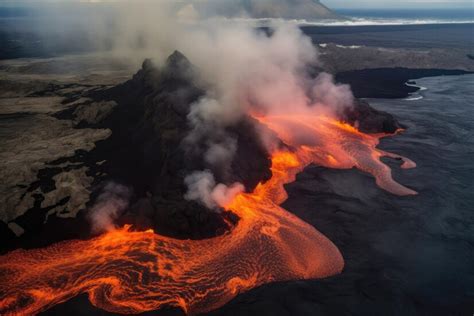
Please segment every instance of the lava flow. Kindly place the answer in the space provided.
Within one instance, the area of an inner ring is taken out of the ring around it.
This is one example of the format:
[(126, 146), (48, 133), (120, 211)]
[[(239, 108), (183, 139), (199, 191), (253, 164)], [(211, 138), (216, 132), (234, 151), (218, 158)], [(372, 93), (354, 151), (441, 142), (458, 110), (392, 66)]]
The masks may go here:
[[(351, 126), (325, 116), (286, 115), (257, 118), (292, 149), (275, 151), (272, 155), (272, 177), (269, 181), (259, 184), (254, 192), (237, 195), (227, 207), (240, 217), (238, 224), (226, 234), (207, 240), (178, 240), (158, 235), (152, 232), (134, 232), (125, 227), (86, 241), (65, 241), (43, 249), (31, 250), (17, 250), (0, 257), (0, 315), (34, 314), (86, 292), (92, 304), (107, 311), (119, 313), (137, 313), (158, 309), (164, 306), (177, 306), (192, 315), (218, 308), (240, 293), (268, 282), (301, 279), (321, 278), (341, 273), (344, 263), (341, 254), (329, 240), (309, 225), (279, 206), (287, 197), (283, 185), (294, 181), (296, 174), (312, 163), (332, 168), (356, 168), (372, 174), (379, 186), (396, 194), (406, 195), (416, 193), (392, 180), (390, 169), (380, 161), (380, 156), (401, 157), (376, 149), (381, 135), (368, 135), (361, 133)], [(413, 163), (406, 160), (403, 167), (414, 167)]]

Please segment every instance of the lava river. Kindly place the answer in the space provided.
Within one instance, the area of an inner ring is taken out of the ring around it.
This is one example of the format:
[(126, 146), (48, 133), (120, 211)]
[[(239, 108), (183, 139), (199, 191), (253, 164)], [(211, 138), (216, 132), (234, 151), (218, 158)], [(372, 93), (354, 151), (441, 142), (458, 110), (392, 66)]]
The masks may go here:
[[(376, 149), (381, 135), (369, 135), (361, 133), (351, 126), (325, 116), (295, 115), (257, 117), (292, 149), (275, 151), (272, 155), (272, 179), (258, 185), (254, 192), (240, 194), (226, 207), (241, 218), (229, 232), (218, 237), (204, 240), (178, 240), (158, 235), (151, 231), (135, 232), (125, 227), (86, 241), (66, 241), (42, 249), (30, 250), (17, 250), (0, 257), (0, 315), (21, 315), (34, 314), (86, 292), (92, 304), (107, 311), (119, 313), (137, 313), (158, 309), (164, 306), (177, 306), (191, 315), (219, 308), (239, 293), (269, 282), (288, 280), (321, 278), (340, 273), (344, 265), (343, 258), (335, 245), (311, 226), (279, 206), (287, 197), (283, 184), (295, 181), (295, 176), (311, 163), (332, 168), (357, 168), (373, 175), (380, 187), (398, 195), (416, 194), (392, 180), (390, 169), (380, 161), (380, 156), (401, 157)], [(414, 163), (405, 159), (402, 167), (413, 167)]]

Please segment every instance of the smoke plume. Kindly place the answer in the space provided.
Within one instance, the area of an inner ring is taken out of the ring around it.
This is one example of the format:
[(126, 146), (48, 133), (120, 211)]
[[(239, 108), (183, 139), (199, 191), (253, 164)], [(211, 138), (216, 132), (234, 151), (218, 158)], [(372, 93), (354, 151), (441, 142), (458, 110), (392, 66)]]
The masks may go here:
[[(208, 24), (201, 30), (193, 30), (194, 36), (202, 43), (193, 49), (188, 49), (184, 43), (181, 49), (201, 71), (202, 79), (207, 87), (207, 95), (192, 106), (188, 119), (192, 128), (184, 144), (191, 148), (196, 144), (201, 144), (203, 139), (207, 140), (204, 147), (199, 145), (206, 162), (222, 171), (230, 164), (236, 151), (236, 142), (231, 135), (227, 135), (225, 128), (234, 124), (246, 114), (261, 115), (281, 115), (298, 113), (312, 115), (337, 113), (352, 104), (353, 96), (348, 86), (335, 84), (331, 75), (323, 73), (312, 79), (308, 74), (307, 69), (318, 64), (317, 53), (309, 38), (303, 35), (299, 29), (293, 26), (283, 24), (273, 25), (272, 34), (243, 25), (222, 25), (215, 22)], [(205, 205), (209, 206), (210, 192), (222, 186), (215, 183), (211, 174), (204, 171), (198, 181), (195, 174), (190, 178), (197, 181), (187, 182), (189, 189), (187, 197), (201, 198)], [(267, 141), (271, 138), (262, 133), (262, 139), (270, 151), (276, 144)]]
[(201, 203), (209, 209), (216, 209), (219, 207), (224, 207), (238, 194), (244, 191), (244, 186), (239, 183), (235, 183), (231, 186), (227, 186), (223, 184), (216, 184), (213, 174), (208, 170), (203, 171), (197, 171), (189, 175), (185, 179), (185, 183), (188, 187), (188, 191), (185, 196), (185, 199), (197, 201)]
[[(310, 38), (304, 35), (300, 29), (293, 24), (282, 22), (271, 22), (268, 28), (262, 29), (248, 23), (226, 19), (201, 19), (193, 3), (188, 1), (178, 2), (159, 1), (155, 2), (124, 1), (111, 5), (108, 11), (90, 4), (93, 15), (82, 14), (86, 19), (76, 15), (71, 19), (74, 9), (63, 10), (60, 6), (54, 8), (54, 16), (61, 17), (54, 24), (56, 30), (64, 29), (59, 26), (66, 21), (74, 21), (74, 30), (83, 30), (89, 41), (95, 43), (97, 47), (107, 47), (109, 54), (124, 57), (136, 64), (151, 56), (159, 66), (173, 50), (179, 50), (197, 67), (199, 75), (197, 84), (207, 91), (206, 96), (191, 106), (191, 110), (188, 116), (190, 131), (183, 143), (186, 151), (200, 154), (208, 168), (226, 173), (236, 151), (237, 141), (226, 132), (226, 128), (236, 123), (245, 115), (281, 115), (298, 113), (309, 115), (332, 115), (351, 105), (353, 97), (349, 87), (335, 84), (330, 74), (320, 74), (315, 78), (309, 75), (308, 69), (319, 64), (318, 53)], [(189, 190), (185, 198), (199, 201), (211, 208), (225, 204), (227, 197), (240, 190), (242, 186), (238, 184), (229, 188), (216, 182), (209, 170), (197, 170), (185, 180)], [(107, 210), (94, 217), (107, 226), (107, 220), (127, 203), (119, 198), (108, 204), (104, 201), (99, 208)], [(261, 134), (262, 139), (270, 151), (274, 146), (267, 135)], [(47, 23), (52, 24), (50, 16)]]
[(98, 233), (111, 230), (116, 228), (114, 223), (115, 221), (129, 205), (129, 200), (131, 196), (131, 190), (125, 186), (112, 182), (110, 182), (105, 185), (102, 192), (98, 197), (94, 206), (89, 210), (88, 217), (91, 224), (93, 233)]

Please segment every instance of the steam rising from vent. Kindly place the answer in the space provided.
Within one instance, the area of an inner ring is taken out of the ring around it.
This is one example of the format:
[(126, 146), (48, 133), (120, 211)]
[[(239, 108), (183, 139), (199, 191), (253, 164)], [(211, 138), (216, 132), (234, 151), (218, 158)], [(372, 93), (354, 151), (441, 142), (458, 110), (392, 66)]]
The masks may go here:
[(128, 206), (132, 191), (125, 186), (114, 182), (109, 182), (104, 188), (102, 193), (98, 197), (94, 206), (89, 210), (88, 217), (91, 223), (93, 233), (99, 233), (115, 229), (115, 221)]
[(191, 110), (187, 118), (191, 127), (191, 130), (182, 143), (187, 152), (204, 158), (204, 162), (210, 167), (218, 168), (222, 174), (227, 175), (229, 171), (229, 162), (232, 160), (237, 149), (237, 143), (235, 139), (225, 131), (225, 127), (230, 123), (226, 120), (234, 114), (224, 112), (228, 110), (216, 100), (205, 97), (200, 100), (191, 106)]
[[(201, 79), (207, 89), (207, 95), (192, 105), (188, 118), (191, 130), (184, 143), (188, 151), (196, 152), (200, 150), (209, 168), (216, 168), (225, 174), (236, 152), (236, 140), (226, 132), (226, 128), (233, 125), (245, 115), (285, 115), (298, 113), (312, 115), (332, 115), (352, 105), (353, 97), (349, 87), (335, 84), (331, 75), (322, 73), (315, 78), (310, 77), (307, 70), (318, 63), (316, 50), (308, 37), (304, 36), (297, 27), (285, 25), (274, 25), (271, 34), (241, 25), (230, 25), (206, 24), (206, 28), (192, 32), (200, 44), (193, 50), (188, 50), (184, 47), (185, 55), (189, 55), (192, 62), (196, 64), (201, 72)], [(195, 173), (185, 181), (189, 188), (187, 198), (200, 199), (208, 207), (215, 203), (211, 197), (215, 184), (213, 176), (209, 171)], [(270, 151), (274, 146), (266, 135), (260, 135)]]
[(185, 178), (185, 183), (188, 187), (188, 191), (184, 197), (188, 200), (193, 200), (198, 201), (210, 209), (215, 209), (218, 207), (224, 207), (230, 203), (236, 195), (244, 191), (244, 186), (239, 183), (235, 183), (231, 186), (227, 186), (223, 184), (216, 184), (213, 174), (207, 170), (205, 171), (198, 171), (193, 173)]
[(334, 79), (332, 75), (327, 73), (320, 73), (315, 80), (312, 90), (312, 95), (314, 102), (322, 106), (331, 107), (333, 111), (339, 112), (348, 106), (352, 105), (354, 100), (351, 90), (349, 85), (342, 85), (334, 83)]
[[(205, 164), (202, 170), (194, 170), (206, 174), (204, 169), (217, 170), (225, 177), (237, 149), (237, 140), (226, 130), (241, 120), (244, 115), (284, 115), (289, 114), (332, 115), (351, 105), (353, 97), (349, 87), (335, 84), (329, 74), (321, 74), (315, 78), (309, 75), (309, 70), (318, 65), (318, 53), (310, 38), (304, 35), (296, 25), (273, 21), (268, 29), (257, 29), (253, 25), (226, 19), (214, 19), (202, 20), (192, 5), (178, 6), (166, 1), (152, 2), (123, 1), (113, 5), (110, 14), (83, 14), (88, 19), (82, 19), (70, 8), (54, 15), (59, 17), (54, 29), (62, 29), (61, 24), (72, 25), (71, 15), (76, 28), (85, 30), (90, 42), (95, 42), (98, 47), (107, 47), (114, 56), (124, 57), (137, 64), (150, 56), (159, 65), (175, 50), (182, 52), (197, 69), (196, 84), (206, 91), (206, 95), (192, 106), (188, 118), (190, 131), (183, 143), (184, 151), (201, 157)], [(201, 196), (203, 205), (211, 205), (217, 201), (207, 199), (209, 195), (201, 192), (212, 192), (215, 188), (209, 188), (212, 181), (203, 182), (209, 175), (198, 181), (187, 180), (186, 185), (200, 183), (199, 188), (206, 187), (205, 191), (189, 187), (188, 198)], [(262, 141), (271, 149), (275, 147), (267, 135), (261, 134)], [(53, 24), (49, 16), (45, 24)]]

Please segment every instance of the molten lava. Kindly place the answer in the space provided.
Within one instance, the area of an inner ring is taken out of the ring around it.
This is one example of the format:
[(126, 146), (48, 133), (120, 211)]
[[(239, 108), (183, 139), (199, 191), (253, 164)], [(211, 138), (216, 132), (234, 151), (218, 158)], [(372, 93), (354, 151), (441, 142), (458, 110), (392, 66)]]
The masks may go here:
[[(402, 158), (376, 149), (381, 135), (367, 135), (346, 124), (325, 116), (286, 115), (257, 118), (294, 150), (278, 150), (272, 154), (272, 178), (265, 183), (259, 184), (255, 191), (238, 195), (226, 207), (239, 216), (240, 220), (232, 230), (221, 236), (205, 240), (178, 240), (158, 235), (151, 231), (134, 232), (125, 227), (86, 241), (65, 241), (43, 249), (14, 251), (0, 258), (0, 315), (34, 314), (86, 292), (92, 304), (108, 311), (119, 313), (137, 313), (158, 309), (163, 306), (176, 306), (191, 314), (209, 311), (220, 307), (239, 293), (268, 282), (300, 279), (321, 278), (340, 273), (344, 264), (340, 252), (330, 241), (312, 227), (279, 206), (287, 197), (283, 185), (294, 181), (296, 174), (312, 163), (332, 168), (356, 168), (372, 174), (379, 186), (396, 194), (415, 194), (415, 192), (398, 184), (392, 179), (390, 169), (379, 160), (383, 156)], [(405, 160), (404, 167), (414, 167), (412, 162)]]

